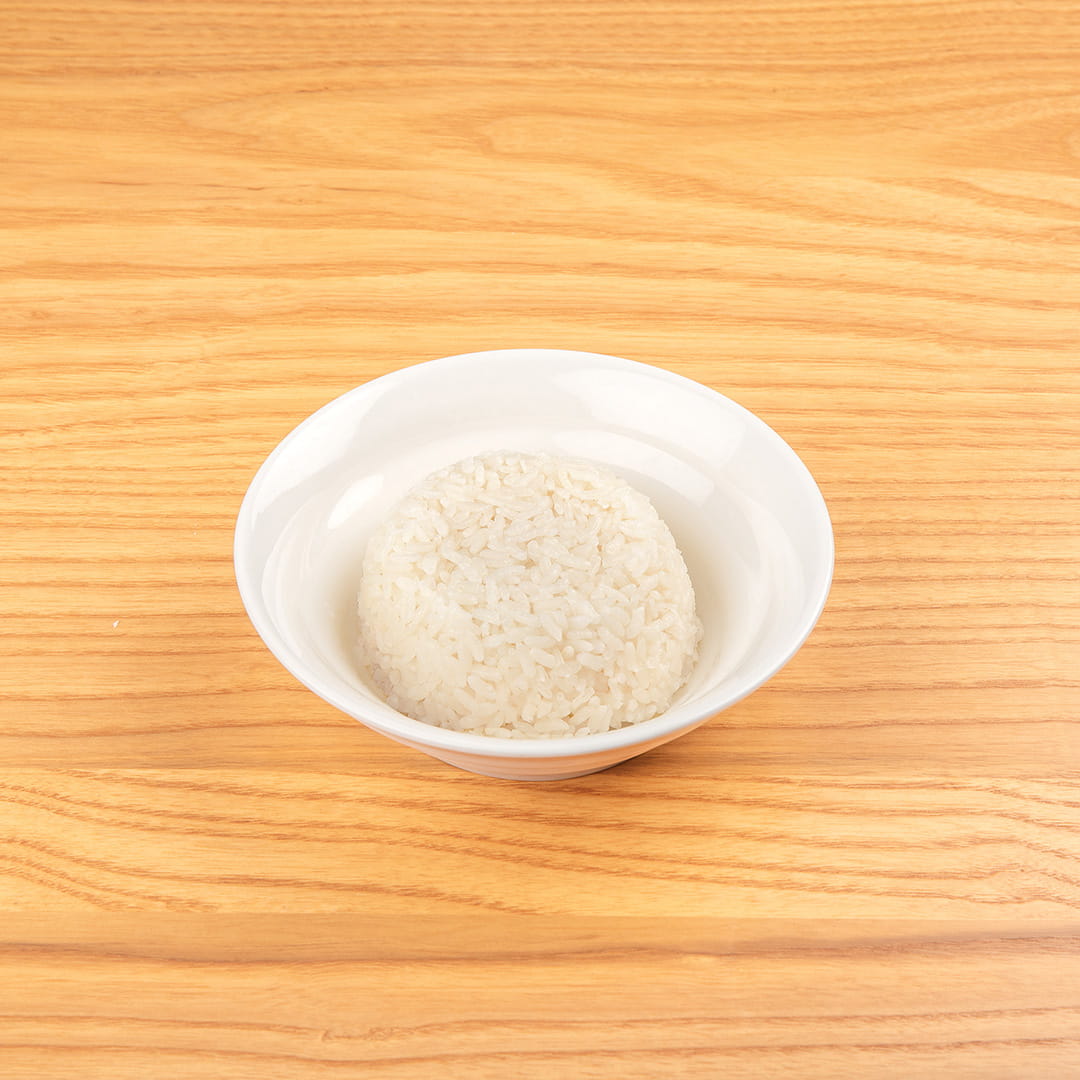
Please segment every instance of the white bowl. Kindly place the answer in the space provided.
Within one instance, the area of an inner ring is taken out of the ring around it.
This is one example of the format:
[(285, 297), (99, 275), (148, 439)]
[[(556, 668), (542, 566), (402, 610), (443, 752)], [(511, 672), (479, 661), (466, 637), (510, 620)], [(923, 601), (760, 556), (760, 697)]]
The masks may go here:
[[(601, 770), (684, 734), (747, 695), (783, 667), (808, 636), (824, 606), (833, 574), (833, 536), (825, 503), (811, 475), (792, 449), (759, 418), (713, 390), (662, 369), (610, 356), (549, 349), (516, 349), (461, 355), (424, 363), (370, 381), (327, 404), (294, 429), (273, 451), (254, 477), (241, 506), (235, 533), (235, 569), (242, 599), (254, 626), (274, 655), (294, 676), (326, 701), (382, 734), (468, 771), (512, 779), (564, 779)], [(435, 470), (474, 454), (500, 450), (540, 451), (601, 462), (648, 495), (668, 523), (687, 561), (705, 631), (697, 670), (670, 709), (652, 720), (606, 733), (558, 739), (509, 740), (446, 730), (408, 718), (385, 704), (356, 656), (356, 598), (362, 550), (370, 533), (408, 489)]]

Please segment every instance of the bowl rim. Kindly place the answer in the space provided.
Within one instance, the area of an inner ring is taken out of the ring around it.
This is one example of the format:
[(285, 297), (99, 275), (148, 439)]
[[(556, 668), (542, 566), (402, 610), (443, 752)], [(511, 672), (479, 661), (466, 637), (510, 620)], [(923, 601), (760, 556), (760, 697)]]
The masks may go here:
[[(248, 485), (238, 511), (234, 531), (233, 556), (234, 572), (243, 607), (256, 632), (277, 661), (309, 690), (340, 711), (383, 735), (434, 750), (471, 754), (483, 757), (528, 759), (573, 757), (603, 753), (668, 739), (694, 727), (743, 700), (782, 670), (802, 647), (819, 620), (829, 596), (835, 568), (835, 538), (827, 505), (813, 474), (788, 442), (755, 413), (718, 391), (695, 380), (656, 365), (600, 353), (544, 347), (520, 347), (469, 352), (423, 361), (377, 376), (332, 398), (294, 426), (266, 456)], [(695, 701), (677, 706), (649, 720), (607, 732), (547, 739), (505, 738), (454, 731), (415, 720), (384, 705), (388, 717), (372, 717), (332, 686), (328, 686), (280, 636), (261, 599), (259, 576), (246, 560), (246, 547), (254, 530), (254, 507), (277, 462), (304, 432), (317, 425), (325, 414), (396, 384), (423, 378), (435, 368), (444, 369), (482, 361), (520, 362), (539, 354), (626, 371), (646, 371), (727, 409), (770, 441), (800, 479), (817, 512), (812, 521), (827, 560), (819, 589), (785, 649), (761, 676), (729, 693), (711, 699), (707, 693)]]

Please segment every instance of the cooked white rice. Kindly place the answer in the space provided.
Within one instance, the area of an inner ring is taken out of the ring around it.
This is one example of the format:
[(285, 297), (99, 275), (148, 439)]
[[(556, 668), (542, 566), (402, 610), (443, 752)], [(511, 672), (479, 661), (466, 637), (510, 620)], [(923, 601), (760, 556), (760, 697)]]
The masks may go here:
[(701, 630), (688, 571), (670, 531), (647, 498), (607, 470), (591, 464), (546, 456), (499, 453), (469, 459), (429, 476), (400, 503), (366, 546), (358, 605), (363, 653), (374, 681), (392, 707), (416, 719), (450, 729), (500, 737), (551, 738), (606, 731), (650, 719), (667, 709), (695, 665)]

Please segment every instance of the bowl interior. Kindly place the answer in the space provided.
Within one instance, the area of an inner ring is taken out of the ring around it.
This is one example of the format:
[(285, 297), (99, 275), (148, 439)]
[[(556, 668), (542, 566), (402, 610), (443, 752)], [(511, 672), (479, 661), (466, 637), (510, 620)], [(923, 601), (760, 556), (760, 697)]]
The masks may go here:
[[(823, 500), (807, 470), (781, 438), (749, 412), (713, 391), (658, 368), (610, 357), (553, 350), (510, 350), (447, 358), (396, 372), (343, 395), (307, 419), (269, 457), (248, 490), (237, 524), (236, 564), (241, 593), (254, 624), (272, 651), (301, 681), (342, 710), (379, 729), (438, 744), (503, 753), (554, 751), (553, 742), (570, 743), (579, 752), (587, 741), (648, 739), (662, 725), (687, 726), (738, 700), (782, 666), (810, 631), (823, 605), (832, 572), (832, 534)], [(688, 563), (705, 632), (697, 669), (668, 714), (633, 729), (566, 740), (494, 740), (442, 731), (404, 718), (381, 701), (358, 656), (355, 604), (363, 548), (372, 531), (407, 490), (434, 470), (474, 454), (500, 450), (539, 451), (591, 460), (607, 466), (650, 497), (671, 529)]]

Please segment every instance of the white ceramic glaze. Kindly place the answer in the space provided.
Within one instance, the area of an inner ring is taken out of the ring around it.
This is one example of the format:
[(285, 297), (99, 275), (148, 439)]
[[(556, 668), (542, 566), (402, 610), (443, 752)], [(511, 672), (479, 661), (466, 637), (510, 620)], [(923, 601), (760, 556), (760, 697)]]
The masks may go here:
[[(240, 509), (235, 536), (235, 568), (241, 596), (254, 626), (275, 656), (295, 677), (331, 704), (378, 732), (466, 770), (509, 779), (563, 779), (604, 769), (685, 733), (753, 691), (786, 663), (810, 633), (826, 601), (833, 568), (833, 536), (825, 503), (808, 470), (785, 442), (755, 415), (707, 387), (657, 367), (597, 354), (543, 349), (516, 349), (461, 355), (420, 364), (368, 382), (324, 406), (282, 440), (254, 477)], [(432, 471), (474, 454), (499, 450), (540, 451), (588, 459), (606, 465), (650, 497), (672, 530), (688, 563), (705, 631), (698, 668), (672, 708), (653, 720), (613, 732), (558, 740), (506, 740), (443, 730), (405, 717), (382, 702), (356, 655), (355, 600), (363, 545), (375, 526), (406, 491)]]

